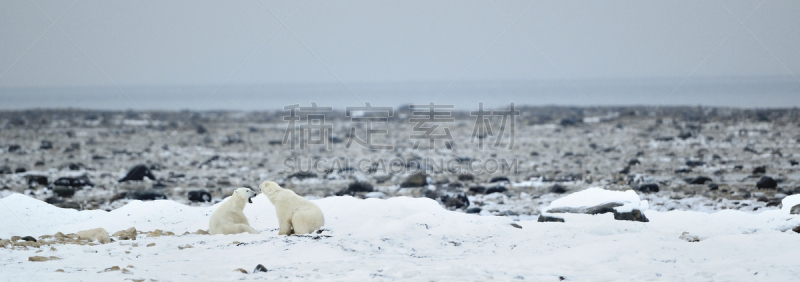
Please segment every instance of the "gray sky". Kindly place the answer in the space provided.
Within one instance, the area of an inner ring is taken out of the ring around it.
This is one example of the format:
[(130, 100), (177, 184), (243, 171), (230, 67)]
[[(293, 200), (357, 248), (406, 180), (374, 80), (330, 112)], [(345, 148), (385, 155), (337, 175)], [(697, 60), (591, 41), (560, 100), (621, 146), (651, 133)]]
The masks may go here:
[(630, 0), (602, 1), (519, 0), (511, 1), (269, 1), (183, 1), (0, 0), (0, 88), (27, 87), (160, 85), (223, 85), (309, 83), (342, 83), (430, 81), (455, 82), (490, 80), (560, 80), (666, 78), (676, 79), (727, 76), (781, 76), (797, 79), (800, 69), (800, 0), (721, 0), (657, 1)]

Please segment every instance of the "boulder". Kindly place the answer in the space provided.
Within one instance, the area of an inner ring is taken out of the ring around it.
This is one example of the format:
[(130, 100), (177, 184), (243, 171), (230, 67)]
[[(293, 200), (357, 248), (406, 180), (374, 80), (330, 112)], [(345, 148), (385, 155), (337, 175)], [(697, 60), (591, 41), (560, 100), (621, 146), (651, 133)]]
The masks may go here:
[(479, 207), (473, 207), (466, 210), (467, 215), (468, 214), (478, 214), (483, 210)]
[(401, 188), (416, 187), (422, 187), (427, 185), (427, 174), (426, 174), (422, 172), (417, 172), (417, 173), (410, 175), (402, 182), (400, 186)]
[(554, 184), (556, 185), (551, 186), (549, 190), (550, 193), (561, 194), (563, 194), (567, 192), (567, 191), (566, 187), (559, 184)]
[(660, 191), (659, 187), (657, 184), (653, 183), (649, 183), (647, 184), (643, 184), (638, 186), (638, 190), (641, 192), (646, 193), (656, 193)]
[(131, 168), (124, 177), (119, 180), (120, 183), (130, 181), (142, 181), (146, 177), (154, 181), (156, 178), (152, 173), (149, 167), (143, 164), (139, 164)]
[(770, 177), (766, 176), (763, 176), (757, 181), (756, 185), (758, 189), (775, 189), (777, 186), (777, 181)]
[(358, 181), (349, 184), (347, 188), (343, 190), (336, 193), (337, 196), (348, 195), (354, 195), (359, 192), (373, 192), (374, 188), (372, 184), (368, 182)]
[(698, 176), (698, 177), (686, 179), (686, 182), (690, 184), (696, 184), (700, 185), (708, 183), (714, 181), (710, 178), (705, 176)]
[(510, 182), (509, 178), (504, 176), (496, 176), (498, 177), (493, 177), (490, 179), (490, 183), (503, 182)]
[(470, 174), (459, 174), (458, 176), (458, 180), (461, 181), (473, 181), (474, 179), (474, 175)]
[(83, 176), (84, 177), (63, 177), (59, 178), (51, 184), (54, 187), (69, 187), (77, 189), (82, 189), (86, 187), (93, 187), (94, 185), (87, 177)]
[(455, 194), (453, 195), (444, 195), (440, 197), (440, 199), (446, 208), (453, 209), (458, 209), (468, 207), (470, 204), (468, 197), (464, 194)]
[(485, 194), (500, 193), (506, 192), (507, 190), (508, 189), (503, 186), (494, 186), (490, 187), (485, 190)]
[(212, 198), (211, 194), (209, 192), (201, 190), (194, 190), (188, 192), (188, 199), (193, 202), (210, 202)]
[(562, 218), (554, 217), (552, 216), (540, 215), (537, 220), (537, 222), (564, 222), (566, 221)]
[(766, 167), (764, 166), (758, 166), (753, 169), (752, 174), (755, 175), (765, 174), (766, 172)]
[(790, 210), (790, 214), (795, 214), (800, 215), (800, 204), (793, 206)]

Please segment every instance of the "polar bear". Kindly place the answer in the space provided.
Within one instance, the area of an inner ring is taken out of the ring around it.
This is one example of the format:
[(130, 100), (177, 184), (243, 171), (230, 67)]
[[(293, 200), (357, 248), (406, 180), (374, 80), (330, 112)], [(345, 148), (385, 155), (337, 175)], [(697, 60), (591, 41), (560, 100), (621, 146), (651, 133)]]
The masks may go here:
[(213, 235), (218, 234), (235, 234), (245, 232), (253, 234), (259, 234), (249, 224), (247, 219), (244, 214), (243, 210), (247, 202), (252, 203), (252, 198), (258, 194), (249, 188), (237, 188), (229, 198), (224, 202), (212, 213), (209, 224), (209, 234)]
[(302, 234), (308, 234), (318, 229), (324, 225), (324, 217), (322, 212), (318, 206), (310, 201), (297, 195), (293, 191), (280, 187), (277, 183), (270, 181), (263, 181), (260, 185), (261, 192), (266, 195), (275, 207), (279, 225), (279, 235)]

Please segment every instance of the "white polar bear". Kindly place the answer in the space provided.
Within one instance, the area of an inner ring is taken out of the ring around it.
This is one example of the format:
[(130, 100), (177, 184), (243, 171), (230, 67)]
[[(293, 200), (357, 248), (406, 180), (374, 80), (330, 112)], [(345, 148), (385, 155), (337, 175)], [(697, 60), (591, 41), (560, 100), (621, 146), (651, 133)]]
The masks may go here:
[(249, 224), (247, 219), (244, 214), (243, 210), (247, 202), (252, 203), (252, 198), (258, 194), (249, 188), (237, 188), (232, 195), (224, 202), (212, 213), (209, 224), (209, 234), (213, 235), (218, 234), (236, 234), (246, 232), (253, 234), (259, 234)]
[(261, 192), (265, 194), (275, 207), (279, 225), (279, 235), (302, 234), (308, 234), (318, 229), (324, 225), (324, 217), (322, 212), (318, 206), (310, 201), (297, 195), (293, 191), (280, 187), (277, 183), (270, 181), (265, 181), (260, 184)]

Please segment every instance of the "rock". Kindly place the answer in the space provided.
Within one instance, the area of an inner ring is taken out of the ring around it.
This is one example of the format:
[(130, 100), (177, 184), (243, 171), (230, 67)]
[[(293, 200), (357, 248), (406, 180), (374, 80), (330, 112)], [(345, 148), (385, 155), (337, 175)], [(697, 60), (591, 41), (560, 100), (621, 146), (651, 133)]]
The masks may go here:
[(12, 169), (8, 166), (3, 166), (1, 167), (0, 168), (0, 174), (11, 174), (13, 173)]
[(797, 233), (800, 233), (800, 226), (798, 226), (792, 229), (792, 230)]
[(466, 210), (467, 215), (468, 214), (477, 214), (481, 212), (483, 210), (479, 207), (473, 207)]
[(343, 190), (336, 193), (337, 196), (348, 195), (354, 195), (359, 192), (373, 192), (374, 190), (372, 183), (360, 181), (356, 181), (349, 184), (347, 188)]
[(496, 176), (498, 177), (493, 177), (490, 179), (490, 183), (503, 182), (511, 182), (508, 177), (502, 176)]
[(797, 160), (790, 160), (790, 164), (791, 166), (795, 166), (799, 164)]
[(13, 145), (9, 145), (7, 149), (8, 152), (15, 152), (21, 149), (21, 146), (16, 144), (11, 144)]
[(709, 185), (708, 183), (709, 190), (714, 191), (719, 189), (719, 188), (718, 184), (714, 183), (710, 183)]
[(513, 227), (520, 229), (522, 229), (522, 226), (518, 225), (520, 224), (514, 223), (509, 224)]
[(758, 189), (775, 189), (777, 186), (777, 182), (772, 178), (767, 176), (763, 176), (757, 181), (756, 185)]
[(18, 167), (18, 168), (14, 170), (14, 173), (23, 173), (27, 171), (26, 169), (22, 167)]
[(70, 187), (78, 189), (82, 189), (86, 187), (93, 187), (94, 185), (88, 178), (84, 176), (85, 177), (62, 177), (53, 182), (53, 187)]
[(125, 230), (121, 230), (114, 233), (113, 235), (114, 237), (118, 237), (119, 240), (136, 240), (137, 235), (137, 231), (134, 226), (130, 228)]
[(554, 184), (556, 185), (551, 186), (549, 190), (549, 193), (563, 194), (567, 192), (567, 188), (559, 184)]
[(455, 195), (444, 195), (440, 197), (440, 201), (441, 200), (445, 207), (452, 209), (458, 209), (466, 207), (470, 205), (468, 197), (464, 194), (457, 194)]
[(246, 274), (247, 274), (249, 273), (245, 270), (241, 268), (238, 268), (233, 271), (236, 271), (240, 272)]
[(119, 271), (122, 269), (118, 266), (114, 266), (107, 268), (102, 271), (101, 271), (97, 273), (108, 272), (115, 271)]
[(21, 237), (20, 240), (31, 242), (37, 242), (37, 241), (34, 237), (30, 236), (23, 236), (25, 237)]
[(152, 180), (156, 180), (156, 177), (152, 173), (149, 167), (143, 164), (139, 164), (131, 168), (124, 177), (119, 180), (120, 183), (130, 181), (142, 181), (146, 177)]
[(800, 215), (800, 204), (793, 206), (790, 210), (790, 214), (796, 214)]
[(53, 256), (46, 257), (42, 256), (31, 256), (33, 257), (29, 257), (28, 261), (35, 262), (40, 262), (54, 260), (59, 260), (60, 258)]
[(458, 176), (458, 180), (461, 181), (474, 181), (474, 175), (470, 174), (459, 174)]
[(422, 172), (418, 172), (409, 176), (402, 182), (400, 186), (401, 188), (414, 187), (422, 187), (426, 185), (427, 185), (427, 175)]
[(485, 193), (486, 189), (485, 187), (481, 186), (473, 186), (468, 189), (470, 193), (471, 192), (477, 194), (481, 194)]
[(209, 192), (201, 190), (194, 190), (188, 192), (188, 199), (193, 202), (210, 202), (212, 198), (211, 194)]
[(494, 186), (486, 189), (485, 194), (500, 193), (506, 192), (507, 190), (508, 189), (503, 186)]
[(202, 235), (209, 235), (209, 233), (205, 230), (199, 229), (193, 234)]
[(641, 164), (641, 162), (637, 159), (631, 159), (630, 161), (629, 159), (628, 166), (632, 166)]
[(160, 200), (167, 199), (167, 197), (163, 194), (162, 193), (151, 190), (145, 190), (147, 191), (142, 191), (133, 193), (131, 194), (131, 198), (138, 200), (146, 201), (153, 200)]
[(705, 162), (699, 161), (687, 161), (686, 164), (687, 166), (692, 167), (696, 167), (705, 165)]
[(686, 182), (690, 184), (697, 184), (701, 185), (713, 181), (711, 178), (703, 176), (697, 176), (699, 177), (687, 179)]
[(646, 193), (656, 193), (660, 191), (659, 187), (657, 184), (653, 183), (649, 183), (647, 184), (643, 184), (638, 186), (638, 190), (641, 192)]
[(752, 172), (753, 175), (765, 174), (766, 172), (766, 167), (764, 166), (757, 166), (759, 167), (755, 167)]
[(96, 240), (102, 244), (110, 243), (111, 241), (107, 231), (102, 228), (97, 228), (93, 229), (80, 231), (77, 234), (79, 240), (86, 240), (90, 242)]
[(69, 198), (73, 196), (76, 190), (70, 187), (57, 187), (53, 189), (53, 193), (60, 197), (65, 198)]
[(290, 174), (291, 175), (287, 176), (287, 179), (295, 178), (299, 180), (301, 180), (309, 178), (317, 178), (318, 176), (316, 173), (308, 171), (304, 172), (305, 171), (301, 171)]
[(73, 201), (64, 201), (66, 202), (61, 202), (54, 204), (56, 206), (60, 208), (67, 209), (83, 210), (81, 204), (78, 203)]
[(46, 140), (42, 140), (40, 144), (39, 150), (48, 150), (53, 148), (53, 146), (52, 142)]
[(540, 215), (537, 220), (537, 222), (564, 222), (566, 221), (562, 218), (555, 217), (551, 216)]
[(47, 176), (41, 175), (27, 175), (26, 177), (28, 184), (29, 188), (34, 188), (38, 186), (43, 186), (43, 187), (48, 185), (48, 180)]
[(691, 168), (680, 168), (682, 169), (675, 170), (674, 173), (679, 174), (688, 173), (692, 171)]
[(263, 264), (258, 264), (253, 271), (253, 273), (266, 272), (268, 272), (267, 268), (262, 265)]
[(193, 246), (188, 244), (187, 244), (183, 246), (180, 246), (178, 247), (180, 251), (181, 250), (191, 248), (193, 248)]
[(615, 208), (625, 205), (621, 203), (612, 202), (590, 207), (575, 208), (573, 207), (559, 207), (546, 210), (547, 213), (576, 213), (593, 215), (607, 213), (613, 213), (616, 220), (621, 220), (645, 222), (650, 222), (639, 209), (633, 209), (629, 212), (618, 212)]

